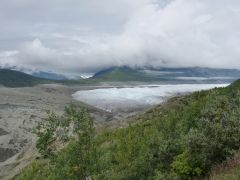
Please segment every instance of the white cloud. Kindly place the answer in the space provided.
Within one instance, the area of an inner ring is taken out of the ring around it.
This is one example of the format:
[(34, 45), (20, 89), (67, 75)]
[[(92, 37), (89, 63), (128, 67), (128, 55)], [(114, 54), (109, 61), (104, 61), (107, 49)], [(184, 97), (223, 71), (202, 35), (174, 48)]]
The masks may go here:
[[(240, 35), (240, 2), (236, 0), (200, 0), (169, 0), (165, 1), (157, 0), (118, 0), (114, 1), (110, 0), (99, 1), (95, 0), (72, 0), (68, 1), (64, 0), (43, 1), (13, 0), (6, 1), (1, 5), (2, 15), (0, 21), (11, 25), (0, 30), (0, 38), (3, 39), (7, 29), (9, 32), (5, 38), (6, 43), (0, 44), (2, 51), (0, 54), (0, 64), (12, 64), (26, 67), (51, 70), (59, 72), (93, 72), (105, 67), (119, 65), (142, 66), (167, 66), (171, 67), (186, 66), (202, 66), (222, 68), (240, 68), (240, 42), (238, 38)], [(25, 37), (25, 30), (29, 31), (29, 36)], [(16, 53), (6, 55), (8, 51)], [(38, 7), (37, 11), (34, 7)], [(31, 16), (27, 15), (31, 12)]]

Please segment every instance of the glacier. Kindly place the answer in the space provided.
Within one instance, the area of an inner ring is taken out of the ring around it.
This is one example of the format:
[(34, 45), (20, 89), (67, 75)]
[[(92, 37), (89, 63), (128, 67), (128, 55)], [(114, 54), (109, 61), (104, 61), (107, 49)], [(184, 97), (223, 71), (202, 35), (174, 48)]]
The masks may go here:
[(206, 90), (211, 89), (217, 87), (225, 87), (230, 84), (182, 84), (180, 85), (141, 85), (137, 86), (104, 88), (99, 88), (91, 90), (83, 90), (75, 92), (72, 96), (75, 100), (83, 102), (87, 104), (106, 111), (113, 112), (128, 112), (140, 110), (163, 102), (169, 98), (174, 96), (188, 93), (201, 90)]

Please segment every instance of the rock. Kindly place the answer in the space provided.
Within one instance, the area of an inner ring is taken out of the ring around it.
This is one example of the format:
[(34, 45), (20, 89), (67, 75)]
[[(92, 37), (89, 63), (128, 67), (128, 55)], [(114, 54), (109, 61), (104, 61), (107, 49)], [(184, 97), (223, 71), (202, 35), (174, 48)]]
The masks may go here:
[(0, 162), (4, 162), (6, 160), (10, 158), (19, 152), (17, 151), (19, 150), (7, 148), (0, 148)]

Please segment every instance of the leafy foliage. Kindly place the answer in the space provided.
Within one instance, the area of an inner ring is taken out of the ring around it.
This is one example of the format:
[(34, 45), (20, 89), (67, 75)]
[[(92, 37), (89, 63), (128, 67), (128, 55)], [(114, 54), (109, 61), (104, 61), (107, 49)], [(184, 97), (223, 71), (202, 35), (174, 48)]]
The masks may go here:
[[(47, 120), (39, 124), (36, 129), (36, 133), (39, 137), (37, 141), (37, 147), (39, 151), (45, 158), (49, 158), (50, 160), (48, 171), (43, 171), (45, 172), (43, 177), (39, 176), (37, 169), (41, 167), (35, 163), (30, 167), (28, 171), (21, 176), (20, 179), (44, 179), (47, 177), (50, 179), (84, 179), (91, 175), (95, 170), (97, 166), (97, 161), (96, 140), (95, 131), (93, 121), (87, 112), (85, 108), (72, 105), (70, 107), (66, 108), (64, 116), (58, 116), (51, 112), (48, 112), (49, 116)], [(68, 142), (68, 147), (61, 150), (61, 147)]]

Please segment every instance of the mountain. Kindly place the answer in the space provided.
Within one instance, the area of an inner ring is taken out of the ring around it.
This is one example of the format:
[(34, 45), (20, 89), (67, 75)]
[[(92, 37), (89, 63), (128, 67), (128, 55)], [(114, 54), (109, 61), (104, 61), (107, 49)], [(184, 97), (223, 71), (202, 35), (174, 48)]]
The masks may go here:
[(36, 72), (31, 72), (25, 73), (20, 71), (7, 69), (0, 69), (0, 85), (11, 87), (17, 87), (32, 86), (37, 84), (57, 82), (58, 83), (62, 83), (67, 85), (82, 84), (91, 84), (105, 82), (138, 82), (149, 83), (170, 84), (209, 83), (230, 83), (239, 78), (240, 78), (240, 71), (235, 69), (224, 69), (202, 68), (197, 67), (191, 68), (133, 68), (125, 66), (121, 67), (114, 67), (103, 70), (98, 72), (92, 77), (85, 79), (80, 77), (76, 80), (75, 78), (69, 79), (63, 75), (51, 72), (42, 72), (44, 71)]
[(143, 73), (137, 69), (134, 69), (129, 67), (123, 66), (125, 67), (114, 67), (103, 70), (95, 74), (91, 79), (96, 79), (104, 81), (143, 81), (150, 80), (153, 78), (149, 78)]
[(189, 77), (204, 77), (208, 78), (213, 77), (235, 77), (239, 78), (240, 76), (240, 70), (236, 69), (220, 69), (212, 68), (194, 67), (188, 67), (190, 68), (184, 67), (186, 68), (161, 68), (157, 69), (151, 68), (148, 70), (154, 72), (158, 71), (172, 76), (172, 77), (176, 76)]
[(59, 73), (52, 71), (46, 71), (34, 69), (26, 68), (25, 67), (13, 66), (8, 65), (2, 66), (0, 64), (0, 69), (6, 69), (13, 70), (25, 73), (31, 75), (35, 77), (52, 80), (75, 80), (84, 79), (88, 78), (92, 76), (92, 74), (81, 73), (79, 74), (69, 74)]
[(103, 70), (95, 74), (91, 79), (102, 81), (135, 81), (150, 82), (171, 83), (175, 84), (182, 83), (227, 83), (232, 82), (240, 77), (240, 70), (234, 69), (225, 69), (203, 68), (198, 67), (188, 68), (132, 68), (124, 66), (125, 67), (114, 67)]
[(69, 79), (65, 76), (64, 75), (51, 72), (48, 72), (41, 71), (37, 72), (32, 72), (31, 75), (35, 77), (47, 79), (54, 80), (65, 80)]
[[(89, 178), (98, 179), (184, 179), (229, 179), (239, 179), (239, 174), (240, 164), (239, 160), (240, 138), (240, 123), (239, 119), (240, 111), (240, 97), (239, 99), (240, 79), (225, 88), (217, 88), (205, 91), (196, 92), (191, 94), (172, 98), (163, 104), (158, 105), (136, 116), (131, 117), (129, 126), (125, 124), (116, 129), (106, 130), (96, 133), (93, 126), (93, 122), (85, 110), (79, 109), (73, 106), (66, 111), (66, 123), (63, 122), (63, 117), (54, 116), (53, 122), (50, 115), (47, 126), (42, 126), (44, 131), (41, 129), (37, 145), (43, 157), (49, 157), (49, 160), (44, 161), (40, 158), (22, 172), (18, 179), (85, 179)], [(60, 127), (68, 129), (71, 123), (68, 121), (72, 119), (73, 123), (82, 123), (84, 126), (75, 126), (79, 128), (76, 132), (78, 136), (74, 142), (71, 138), (70, 143), (66, 143), (66, 147), (62, 149), (56, 147), (57, 142), (52, 140), (55, 134), (59, 131)], [(221, 167), (217, 165), (221, 165), (224, 167), (218, 171), (214, 171), (222, 173), (218, 176), (213, 173), (213, 176), (209, 176), (212, 170)], [(235, 161), (231, 161), (232, 157), (236, 157)], [(234, 175), (222, 174), (230, 172)], [(227, 161), (232, 164), (223, 164)], [(61, 149), (58, 153), (55, 149)], [(65, 124), (59, 127), (58, 124)], [(232, 168), (235, 171), (228, 171)]]
[(92, 75), (92, 74), (85, 73), (75, 74), (64, 74), (52, 72), (43, 71), (40, 71), (36, 72), (31, 72), (30, 74), (33, 76), (46, 79), (55, 80), (76, 80), (87, 79), (93, 76)]
[(35, 77), (22, 72), (17, 71), (13, 70), (5, 69), (0, 69), (0, 85), (8, 87), (22, 87), (33, 86), (38, 84), (49, 83), (53, 83), (51, 82), (53, 81), (42, 78)]

